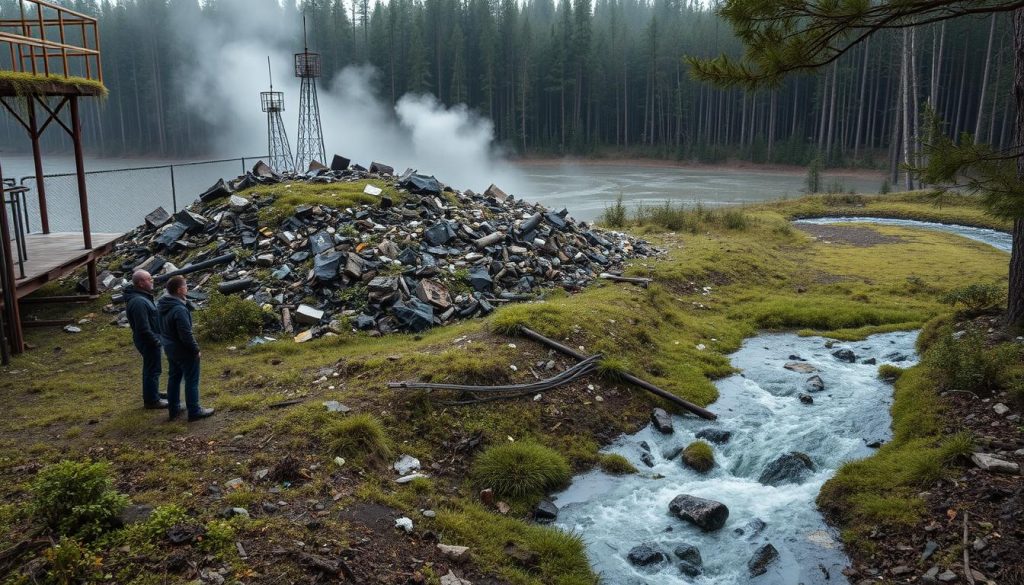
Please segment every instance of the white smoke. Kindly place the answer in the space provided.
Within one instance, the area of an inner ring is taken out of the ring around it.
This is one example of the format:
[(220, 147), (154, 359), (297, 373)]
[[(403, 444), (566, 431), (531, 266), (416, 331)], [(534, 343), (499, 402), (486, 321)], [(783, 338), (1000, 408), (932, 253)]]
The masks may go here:
[[(482, 191), (493, 181), (509, 193), (522, 195), (522, 180), (517, 170), (502, 159), (494, 144), (493, 124), (463, 105), (448, 108), (429, 95), (404, 95), (393, 108), (374, 91), (378, 71), (368, 65), (347, 67), (326, 83), (319, 79), (318, 93), (327, 163), (335, 152), (367, 168), (374, 161), (392, 166), (399, 172), (408, 167), (433, 176), (455, 188)], [(284, 121), (293, 152), (296, 146), (299, 82), (293, 75), (293, 53), (300, 51), (294, 40), (300, 38), (301, 15), (293, 12), (296, 22), (280, 22), (278, 10), (261, 10), (259, 5), (275, 1), (223, 0), (218, 9), (237, 16), (228, 25), (174, 11), (175, 29), (187, 35), (186, 42), (195, 48), (196, 59), (184, 67), (179, 76), (188, 104), (205, 122), (216, 129), (215, 152), (224, 157), (247, 156), (267, 151), (266, 118), (260, 109), (259, 92), (268, 90), (267, 56), (273, 68), (275, 91), (285, 91)]]

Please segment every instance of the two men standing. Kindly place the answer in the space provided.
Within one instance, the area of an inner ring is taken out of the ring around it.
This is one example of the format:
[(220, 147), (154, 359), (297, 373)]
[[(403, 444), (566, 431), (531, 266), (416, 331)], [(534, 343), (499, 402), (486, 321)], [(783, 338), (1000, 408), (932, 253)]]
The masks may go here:
[[(154, 303), (152, 275), (143, 270), (137, 270), (132, 277), (132, 284), (125, 288), (126, 312), (136, 348), (143, 357), (142, 381), (144, 406), (151, 409), (168, 408), (170, 421), (176, 420), (180, 415), (181, 381), (185, 381), (185, 401), (188, 421), (193, 421), (208, 417), (215, 411), (211, 408), (203, 408), (199, 404), (200, 349), (193, 334), (190, 307), (186, 304), (187, 284), (182, 276), (171, 277), (166, 286), (167, 293)], [(162, 370), (160, 352), (162, 346), (167, 356), (169, 367), (168, 391), (166, 400), (158, 395), (159, 379)]]

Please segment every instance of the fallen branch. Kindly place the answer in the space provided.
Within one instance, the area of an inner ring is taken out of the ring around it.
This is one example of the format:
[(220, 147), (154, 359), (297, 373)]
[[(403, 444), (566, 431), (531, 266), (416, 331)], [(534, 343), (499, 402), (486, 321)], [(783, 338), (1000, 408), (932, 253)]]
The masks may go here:
[[(646, 390), (692, 413), (709, 420), (717, 420), (717, 415), (703, 408), (676, 396), (627, 372), (623, 372), (618, 375), (623, 380)], [(519, 325), (518, 329), (521, 334), (566, 355), (573, 357), (578, 360), (587, 360), (587, 356), (560, 343), (544, 336), (524, 326)]]

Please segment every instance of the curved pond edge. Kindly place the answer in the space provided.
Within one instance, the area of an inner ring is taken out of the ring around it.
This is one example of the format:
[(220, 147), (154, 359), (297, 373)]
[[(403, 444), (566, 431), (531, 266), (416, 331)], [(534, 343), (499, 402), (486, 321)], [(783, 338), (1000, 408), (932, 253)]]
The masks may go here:
[(999, 230), (989, 227), (981, 227), (972, 225), (945, 223), (922, 220), (875, 216), (857, 216), (837, 215), (794, 218), (790, 221), (795, 224), (812, 224), (816, 225), (854, 223), (863, 223), (925, 229), (950, 233), (989, 245), (1004, 252), (1009, 252), (1012, 246), (1012, 235), (1007, 231)]

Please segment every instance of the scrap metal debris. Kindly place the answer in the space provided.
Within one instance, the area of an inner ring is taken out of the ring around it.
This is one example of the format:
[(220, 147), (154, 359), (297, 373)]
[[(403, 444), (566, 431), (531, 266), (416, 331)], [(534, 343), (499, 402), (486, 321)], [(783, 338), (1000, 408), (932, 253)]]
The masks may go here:
[[(265, 330), (285, 332), (299, 342), (354, 329), (376, 335), (397, 332), (420, 332), (434, 326), (491, 313), (498, 304), (536, 299), (551, 287), (577, 291), (599, 277), (643, 284), (646, 279), (625, 279), (618, 275), (624, 259), (653, 256), (660, 253), (645, 242), (621, 233), (599, 230), (569, 217), (567, 210), (555, 211), (517, 199), (493, 185), (482, 194), (455, 190), (430, 177), (410, 170), (396, 177), (392, 168), (376, 162), (367, 171), (336, 156), (330, 168), (319, 165), (305, 174), (280, 176), (261, 162), (244, 175), (231, 180), (219, 180), (191, 206), (174, 214), (158, 209), (146, 216), (146, 222), (121, 240), (113, 257), (120, 265), (111, 280), (113, 290), (121, 287), (134, 269), (145, 268), (159, 281), (174, 273), (198, 280), (190, 283), (190, 300), (202, 307), (213, 286), (201, 286), (214, 277), (218, 293), (241, 296), (262, 306), (268, 316)], [(385, 188), (369, 185), (363, 192), (375, 202), (348, 208), (301, 204), (281, 210), (263, 187), (280, 184), (342, 184), (370, 180)]]

